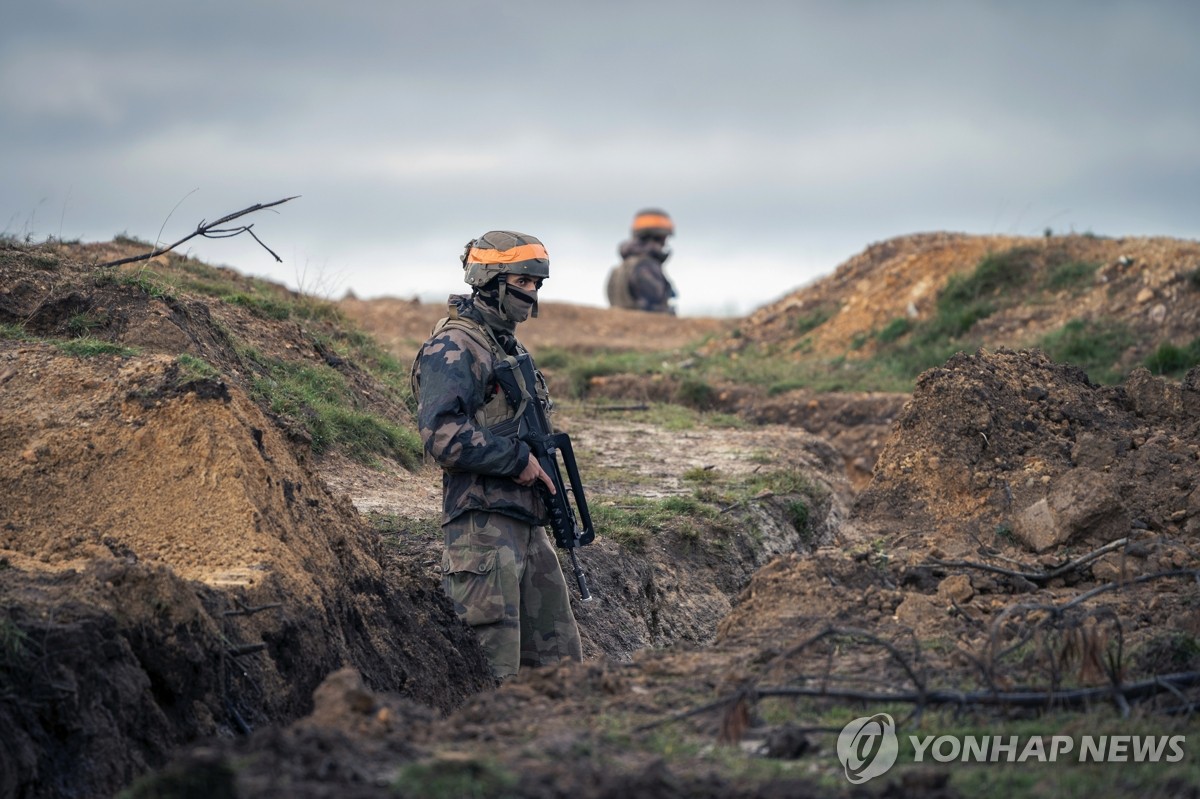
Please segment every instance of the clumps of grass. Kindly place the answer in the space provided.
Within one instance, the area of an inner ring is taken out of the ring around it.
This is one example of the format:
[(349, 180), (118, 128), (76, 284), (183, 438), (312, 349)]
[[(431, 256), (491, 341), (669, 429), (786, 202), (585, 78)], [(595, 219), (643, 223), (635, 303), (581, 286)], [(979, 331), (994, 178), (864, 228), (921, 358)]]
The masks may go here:
[(70, 334), (77, 337), (88, 336), (95, 330), (104, 326), (108, 321), (107, 316), (90, 312), (83, 312), (72, 315), (68, 320), (66, 327)]
[(807, 543), (811, 532), (809, 528), (809, 521), (810, 513), (809, 506), (806, 502), (799, 500), (793, 500), (786, 503), (784, 510), (790, 523), (796, 531), (802, 534), (802, 539)]
[(114, 243), (126, 246), (132, 246), (149, 250), (154, 250), (154, 245), (147, 241), (138, 238), (124, 231), (113, 236)]
[(719, 481), (722, 475), (715, 469), (703, 467), (694, 467), (686, 470), (681, 477), (683, 481), (704, 485), (709, 485)]
[(803, 335), (820, 326), (833, 317), (839, 309), (835, 306), (822, 305), (798, 316), (792, 323), (792, 328), (797, 335)]
[(677, 532), (687, 537), (696, 537), (696, 520), (716, 518), (717, 510), (693, 497), (676, 496), (658, 499), (635, 497), (622, 498), (621, 504), (592, 504), (589, 508), (595, 528), (632, 551), (644, 551), (651, 537), (669, 530)]
[(415, 415), (418, 403), (412, 393), (410, 378), (410, 363), (404, 363), (381, 346), (372, 336), (352, 327), (344, 326), (328, 336), (317, 333), (312, 334), (316, 343), (344, 359), (353, 361), (365, 369), (391, 391), (392, 395)]
[[(544, 369), (558, 368), (564, 370), (569, 397), (581, 399), (586, 395), (591, 378), (617, 374), (645, 374), (663, 371), (661, 359), (663, 354), (634, 353), (630, 352), (614, 353), (601, 353), (581, 358), (570, 358), (561, 353), (549, 353), (549, 360), (544, 359), (542, 355), (538, 354), (538, 366)], [(557, 367), (550, 365), (565, 358), (565, 366)]]
[(863, 373), (853, 381), (846, 381), (846, 389), (852, 389), (861, 385), (896, 390), (910, 390), (912, 381), (923, 371), (943, 363), (956, 352), (975, 350), (981, 343), (967, 335), (976, 324), (1012, 302), (1009, 295), (1018, 287), (1027, 283), (1034, 272), (1036, 260), (1044, 255), (1039, 248), (1021, 247), (984, 256), (971, 272), (952, 276), (937, 296), (934, 317), (922, 323), (903, 318), (895, 318), (874, 336), (881, 346), (867, 362), (856, 367)]
[(95, 279), (96, 286), (113, 285), (131, 287), (153, 298), (167, 300), (174, 299), (174, 284), (165, 276), (150, 269), (141, 269), (136, 272), (119, 272), (109, 268), (101, 271)]
[(899, 317), (891, 320), (887, 325), (876, 334), (876, 339), (881, 343), (885, 344), (893, 342), (899, 339), (908, 333), (912, 327), (911, 321), (907, 318), (903, 317)]
[(802, 470), (795, 468), (784, 468), (765, 472), (758, 472), (752, 475), (746, 484), (746, 490), (753, 494), (769, 491), (776, 494), (797, 494), (812, 495), (816, 494), (816, 488), (807, 475)]
[(368, 464), (378, 455), (389, 456), (409, 468), (418, 464), (422, 451), (421, 442), (414, 432), (366, 410), (356, 407), (355, 399), (343, 376), (330, 366), (301, 364), (262, 358), (265, 374), (252, 378), (252, 391), (274, 413), (292, 420), (304, 428), (310, 436), (313, 452), (322, 453), (335, 446), (343, 448), (349, 456)]
[(1099, 267), (1100, 263), (1071, 260), (1061, 263), (1052, 264), (1047, 271), (1044, 280), (1044, 287), (1051, 291), (1061, 291), (1077, 288), (1091, 281)]
[(129, 347), (85, 336), (65, 341), (57, 341), (53, 344), (62, 352), (76, 357), (87, 358), (103, 355), (115, 355), (126, 357), (138, 354), (140, 350), (134, 347)]
[(170, 763), (161, 769), (140, 777), (118, 795), (121, 799), (161, 799), (165, 797), (176, 797), (180, 799), (197, 799), (203, 797), (237, 795), (235, 770), (226, 761), (218, 759)]
[(22, 326), (8, 323), (0, 323), (0, 339), (7, 340), (23, 340), (29, 337), (29, 336)]
[[(28, 635), (9, 618), (0, 619), (0, 665), (10, 665), (21, 659), (26, 650)], [(7, 567), (7, 561), (4, 561), (4, 566)]]
[(966, 306), (995, 296), (1026, 282), (1033, 268), (1033, 260), (1039, 252), (1034, 248), (1019, 247), (998, 253), (991, 253), (982, 258), (970, 274), (953, 276), (940, 293), (938, 298), (939, 308), (944, 307)]
[(230, 304), (245, 308), (261, 318), (277, 320), (284, 320), (292, 318), (309, 319), (323, 319), (331, 321), (344, 321), (341, 313), (333, 303), (302, 295), (293, 296), (271, 296), (254, 291), (238, 291), (220, 295), (220, 299)]
[(1178, 346), (1169, 342), (1163, 342), (1142, 362), (1150, 371), (1157, 375), (1180, 376), (1195, 366), (1200, 365), (1200, 336), (1184, 346)]
[(717, 403), (717, 392), (709, 383), (700, 379), (690, 377), (685, 379), (680, 383), (677, 393), (678, 400), (686, 406), (700, 410), (711, 410)]
[(1185, 277), (1186, 283), (1196, 290), (1200, 290), (1200, 268), (1196, 268), (1187, 273)]
[(61, 263), (62, 259), (58, 254), (44, 249), (38, 249), (29, 253), (27, 262), (35, 268), (45, 271), (53, 271), (57, 270)]
[(292, 315), (291, 305), (271, 298), (239, 292), (226, 295), (221, 299), (230, 304), (248, 309), (254, 314), (267, 319), (286, 320)]
[(398, 795), (427, 797), (431, 799), (514, 799), (521, 795), (518, 776), (503, 766), (489, 759), (435, 759), (411, 763), (401, 768), (393, 784)]
[(1117, 365), (1122, 354), (1136, 339), (1125, 325), (1117, 322), (1087, 319), (1073, 319), (1061, 328), (1043, 337), (1038, 345), (1052, 361), (1069, 363), (1084, 369), (1091, 379), (1101, 383), (1112, 384), (1120, 381), (1121, 373)]
[(215, 379), (219, 377), (219, 372), (207, 362), (202, 359), (187, 353), (182, 353), (175, 359), (180, 368), (179, 376), (182, 383)]

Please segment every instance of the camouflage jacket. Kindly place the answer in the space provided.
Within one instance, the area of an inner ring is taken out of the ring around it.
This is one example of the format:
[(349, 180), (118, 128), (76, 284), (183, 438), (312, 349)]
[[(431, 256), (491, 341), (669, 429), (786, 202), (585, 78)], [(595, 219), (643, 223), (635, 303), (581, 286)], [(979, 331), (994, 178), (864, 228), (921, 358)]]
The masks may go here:
[[(450, 297), (450, 315), (437, 323), (433, 333), (417, 353), (412, 372), (414, 394), (418, 397), (417, 425), (427, 454), (443, 468), (443, 525), (471, 509), (498, 512), (536, 525), (547, 522), (545, 505), (534, 487), (523, 487), (513, 480), (526, 466), (530, 447), (520, 440), (493, 435), (490, 428), (515, 416), (495, 379), (495, 365), (505, 354), (494, 331), (486, 324), (481, 313), (465, 295)], [(518, 341), (509, 335), (510, 355), (526, 352)], [(549, 402), (539, 374), (539, 393)]]

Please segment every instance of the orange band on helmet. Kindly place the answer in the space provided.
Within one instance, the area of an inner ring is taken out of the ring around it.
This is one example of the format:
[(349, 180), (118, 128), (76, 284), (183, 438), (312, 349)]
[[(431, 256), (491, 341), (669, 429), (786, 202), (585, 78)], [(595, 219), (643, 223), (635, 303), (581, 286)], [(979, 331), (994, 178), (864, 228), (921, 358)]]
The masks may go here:
[(642, 215), (635, 218), (633, 225), (633, 230), (640, 230), (648, 228), (661, 228), (673, 230), (673, 225), (672, 221), (669, 217), (662, 215)]
[(490, 264), (513, 263), (536, 259), (550, 260), (543, 244), (531, 244), (519, 245), (506, 250), (471, 248), (467, 259), (468, 263)]

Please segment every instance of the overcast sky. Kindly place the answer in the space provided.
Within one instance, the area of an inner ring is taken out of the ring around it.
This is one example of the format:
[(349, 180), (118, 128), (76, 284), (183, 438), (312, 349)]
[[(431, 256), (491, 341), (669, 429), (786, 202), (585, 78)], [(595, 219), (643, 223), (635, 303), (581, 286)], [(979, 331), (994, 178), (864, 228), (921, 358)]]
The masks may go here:
[(180, 251), (321, 294), (437, 298), (465, 289), (457, 256), (467, 240), (495, 228), (529, 232), (545, 241), (553, 265), (542, 299), (604, 306), (603, 281), (636, 210), (656, 205), (670, 212), (678, 228), (668, 268), (684, 315), (745, 313), (823, 275), (870, 244), (893, 236), (933, 230), (1038, 235), (1045, 231), (1200, 238), (1200, 3), (1186, 1), (892, 2), (675, 1), (237, 0), (13, 1), (0, 23), (0, 232), (17, 237), (107, 240), (122, 232), (147, 240), (176, 241), (205, 219), (294, 194), (301, 198), (250, 218), (261, 238), (285, 260), (280, 265), (250, 240), (190, 241)]

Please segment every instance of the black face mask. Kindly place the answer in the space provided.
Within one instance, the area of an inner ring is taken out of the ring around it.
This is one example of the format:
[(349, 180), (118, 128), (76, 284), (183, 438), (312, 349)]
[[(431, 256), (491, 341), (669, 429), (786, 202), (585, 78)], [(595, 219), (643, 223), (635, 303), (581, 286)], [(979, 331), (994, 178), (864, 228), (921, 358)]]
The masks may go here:
[(509, 284), (505, 284), (501, 286), (500, 297), (500, 307), (502, 312), (510, 320), (516, 323), (522, 322), (529, 318), (531, 314), (536, 317), (537, 313), (537, 299), (536, 294), (530, 294)]

